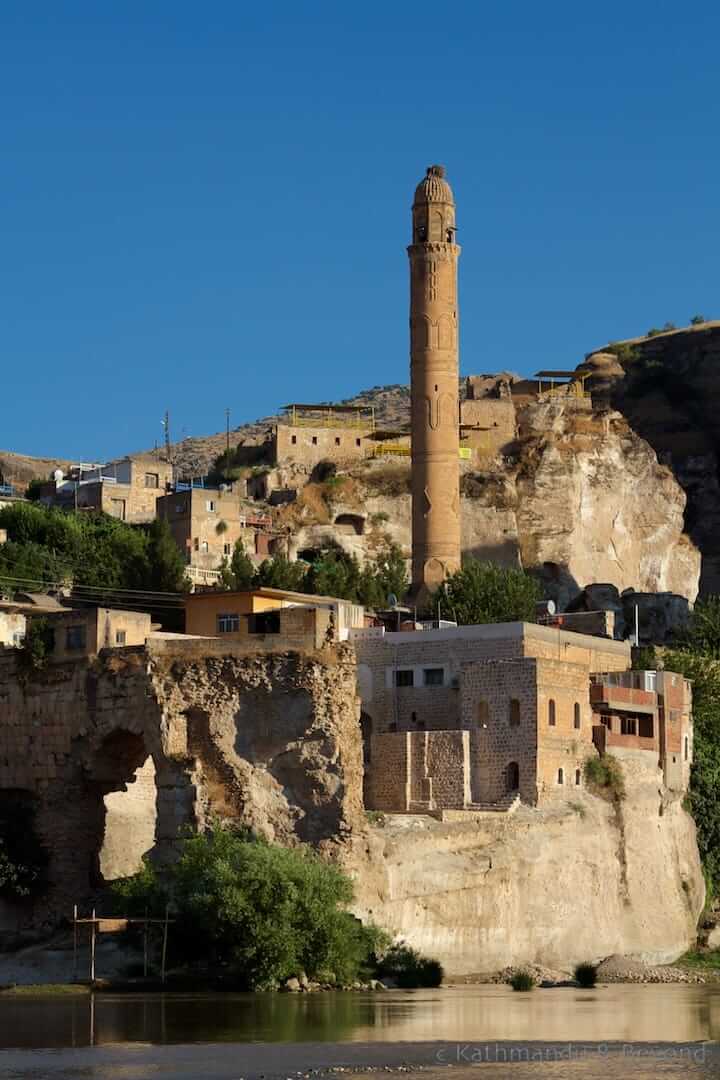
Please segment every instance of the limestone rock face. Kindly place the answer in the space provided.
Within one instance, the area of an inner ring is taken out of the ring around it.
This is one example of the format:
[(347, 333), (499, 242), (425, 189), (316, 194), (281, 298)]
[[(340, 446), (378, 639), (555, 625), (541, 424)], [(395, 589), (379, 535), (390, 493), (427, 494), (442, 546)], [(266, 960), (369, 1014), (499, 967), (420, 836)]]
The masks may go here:
[(442, 824), (419, 818), (390, 818), (383, 827), (373, 827), (367, 844), (357, 844), (347, 861), (356, 881), (356, 914), (368, 917), (405, 938), (410, 945), (440, 960), (450, 975), (496, 971), (508, 965), (536, 964), (569, 970), (580, 961), (597, 961), (616, 952), (654, 963), (673, 961), (694, 943), (696, 922), (704, 902), (704, 884), (696, 846), (694, 824), (678, 800), (667, 804), (661, 795), (661, 775), (627, 754), (622, 758), (629, 795), (619, 808), (585, 792), (576, 801), (540, 810), (522, 809), (509, 817), (487, 815), (469, 824)]

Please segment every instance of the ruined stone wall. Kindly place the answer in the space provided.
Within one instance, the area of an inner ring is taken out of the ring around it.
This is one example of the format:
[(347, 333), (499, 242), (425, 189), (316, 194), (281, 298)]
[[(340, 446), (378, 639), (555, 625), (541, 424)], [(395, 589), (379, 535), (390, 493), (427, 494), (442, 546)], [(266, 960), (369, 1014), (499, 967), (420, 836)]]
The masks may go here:
[[(362, 822), (362, 764), (354, 656), (345, 646), (319, 653), (251, 654), (229, 643), (151, 641), (145, 648), (112, 649), (96, 658), (53, 664), (33, 675), (18, 668), (17, 650), (0, 649), (0, 790), (28, 792), (38, 799), (37, 831), (50, 853), (51, 890), (32, 907), (22, 907), (17, 913), (20, 924), (55, 924), (104, 880), (103, 868), (137, 865), (148, 840), (143, 829), (125, 828), (106, 835), (113, 821), (148, 821), (148, 758), (154, 770), (156, 822), (152, 856), (161, 860), (174, 855), (179, 828), (200, 826), (217, 813), (243, 823), (282, 843), (332, 844)], [(118, 804), (117, 793), (130, 796)]]
[(389, 812), (428, 811), (438, 809), (463, 809), (470, 805), (470, 785), (469, 732), (457, 730), (416, 731), (388, 732), (372, 736), (370, 742), (370, 756), (367, 764), (365, 802), (366, 809)]

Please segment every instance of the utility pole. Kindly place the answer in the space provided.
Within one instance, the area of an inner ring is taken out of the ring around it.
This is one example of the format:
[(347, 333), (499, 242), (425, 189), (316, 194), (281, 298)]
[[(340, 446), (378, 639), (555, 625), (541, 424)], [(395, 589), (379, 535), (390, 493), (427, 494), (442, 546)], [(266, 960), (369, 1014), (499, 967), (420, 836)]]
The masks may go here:
[(168, 462), (171, 462), (170, 439), (170, 425), (169, 412), (167, 409), (161, 422), (164, 429), (164, 434), (166, 457)]
[(229, 456), (230, 448), (230, 409), (226, 407), (225, 411), (226, 419), (226, 451)]

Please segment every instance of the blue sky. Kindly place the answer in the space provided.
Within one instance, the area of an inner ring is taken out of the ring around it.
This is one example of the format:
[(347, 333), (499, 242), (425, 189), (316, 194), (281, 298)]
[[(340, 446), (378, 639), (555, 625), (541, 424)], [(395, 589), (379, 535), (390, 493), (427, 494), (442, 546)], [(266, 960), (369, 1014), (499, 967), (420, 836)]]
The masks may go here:
[(41, 0), (6, 0), (0, 7), (0, 298), (0, 448), (90, 460), (149, 446), (162, 437), (161, 416), (169, 408), (173, 437), (222, 430), (226, 406), (235, 424), (267, 414), (286, 401), (338, 399), (373, 385), (408, 381), (406, 246), (413, 188), (431, 162), (445, 163), (458, 203), (462, 373), (574, 366), (590, 348), (698, 313), (719, 317), (720, 103), (717, 54), (720, 14), (717, 4), (520, 2), (280, 3)]

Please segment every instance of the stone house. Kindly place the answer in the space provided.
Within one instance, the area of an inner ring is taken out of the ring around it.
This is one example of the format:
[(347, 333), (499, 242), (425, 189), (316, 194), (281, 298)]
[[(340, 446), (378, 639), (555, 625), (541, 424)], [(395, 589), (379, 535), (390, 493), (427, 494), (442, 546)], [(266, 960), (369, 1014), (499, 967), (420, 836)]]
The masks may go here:
[(684, 791), (692, 758), (690, 686), (681, 676), (657, 672), (656, 684), (645, 705), (651, 718), (642, 729), (652, 737), (642, 742), (638, 733), (636, 703), (617, 694), (609, 698), (603, 688), (633, 679), (629, 643), (534, 624), (512, 623), (387, 633), (383, 627), (351, 631), (350, 639), (356, 648), (366, 771), (365, 784), (366, 805), (369, 809), (418, 812), (508, 808), (517, 797), (530, 804), (571, 797), (584, 783), (584, 763), (606, 747), (644, 754), (648, 762), (663, 767), (667, 787)]
[(173, 476), (172, 464), (156, 455), (132, 455), (103, 465), (74, 465), (67, 477), (58, 472), (57, 477), (41, 487), (40, 501), (46, 505), (101, 511), (131, 524), (151, 522), (155, 517), (157, 500), (171, 487)]
[(61, 610), (41, 611), (29, 617), (29, 623), (34, 618), (44, 618), (52, 630), (52, 643), (51, 660), (60, 662), (71, 661), (96, 655), (103, 649), (145, 645), (152, 632), (151, 616), (143, 612), (104, 608), (66, 608)]
[(186, 562), (190, 579), (197, 584), (212, 584), (218, 577), (217, 573), (224, 559), (231, 559), (236, 544), (239, 540), (249, 555), (262, 555), (262, 545), (258, 543), (258, 535), (264, 535), (270, 524), (268, 515), (260, 515), (252, 508), (247, 508), (232, 485), (226, 485), (221, 488), (197, 487), (178, 485), (176, 490), (161, 496), (157, 502), (157, 516), (166, 520), (176, 544)]

